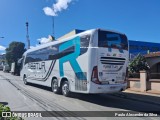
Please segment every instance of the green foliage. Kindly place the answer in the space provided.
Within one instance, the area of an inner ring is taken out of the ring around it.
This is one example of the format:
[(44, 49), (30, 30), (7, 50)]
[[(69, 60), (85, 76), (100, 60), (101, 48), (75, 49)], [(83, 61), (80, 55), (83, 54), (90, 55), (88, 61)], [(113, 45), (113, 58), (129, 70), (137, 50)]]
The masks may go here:
[(147, 70), (145, 71), (149, 70), (149, 67), (146, 61), (145, 57), (140, 54), (139, 54), (130, 62), (129, 67), (129, 72), (132, 73), (139, 73), (140, 70)]
[(2, 112), (10, 112), (10, 108), (7, 106), (2, 105), (4, 104), (0, 104), (0, 120), (24, 120), (22, 118), (16, 117), (8, 117), (4, 119), (3, 117), (2, 119)]
[(7, 63), (11, 66), (12, 61), (13, 62), (17, 62), (17, 60), (21, 58), (23, 54), (26, 50), (25, 48), (25, 44), (21, 42), (17, 42), (13, 41), (15, 42), (10, 43), (8, 48), (6, 48), (6, 59)]
[(6, 106), (5, 106), (2, 104), (0, 104), (0, 119), (2, 116), (2, 112), (10, 112), (10, 108)]

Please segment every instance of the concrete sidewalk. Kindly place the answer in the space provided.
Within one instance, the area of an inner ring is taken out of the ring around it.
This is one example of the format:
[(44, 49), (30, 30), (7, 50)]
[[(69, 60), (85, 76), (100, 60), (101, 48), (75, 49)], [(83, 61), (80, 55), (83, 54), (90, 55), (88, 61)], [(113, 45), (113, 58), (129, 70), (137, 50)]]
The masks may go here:
[(153, 91), (141, 92), (129, 89), (125, 90), (126, 91), (119, 93), (125, 98), (127, 98), (132, 100), (139, 101), (147, 103), (152, 104), (160, 105), (160, 95), (157, 91)]
[(138, 89), (131, 89), (129, 88), (127, 89), (123, 92), (127, 92), (140, 94), (144, 95), (157, 96), (158, 97), (159, 96), (160, 98), (160, 91), (150, 90), (148, 90), (144, 92), (142, 92)]

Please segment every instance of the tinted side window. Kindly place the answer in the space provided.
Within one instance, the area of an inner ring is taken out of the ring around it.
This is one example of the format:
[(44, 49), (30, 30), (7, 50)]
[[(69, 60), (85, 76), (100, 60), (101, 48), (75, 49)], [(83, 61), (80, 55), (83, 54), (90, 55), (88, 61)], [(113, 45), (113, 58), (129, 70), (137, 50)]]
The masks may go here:
[(122, 49), (128, 50), (128, 41), (126, 36), (124, 35), (112, 32), (99, 30), (98, 33), (98, 47), (105, 47), (109, 48)]
[(61, 52), (53, 53), (49, 55), (49, 60), (59, 59), (60, 58), (69, 54), (73, 53), (75, 51), (75, 47), (73, 46), (71, 47), (70, 47)]
[[(73, 53), (75, 50), (75, 46), (72, 46), (61, 52), (59, 52), (59, 46), (64, 43), (65, 42), (55, 45), (44, 48), (28, 53), (26, 56), (25, 64), (31, 62), (36, 62), (48, 60), (53, 60), (58, 59), (69, 54)], [(90, 39), (90, 35), (84, 35), (86, 36), (81, 36), (80, 39), (80, 45), (81, 43), (80, 48), (81, 46), (80, 50), (80, 54), (82, 54), (86, 52), (88, 48)]]
[(80, 50), (80, 54), (85, 54), (83, 53), (87, 52), (89, 45), (90, 39), (90, 35), (84, 35), (86, 36), (81, 36), (80, 39), (80, 45), (81, 43), (80, 48), (81, 46)]
[(55, 46), (50, 46), (39, 50), (28, 53), (26, 56), (25, 64), (31, 62), (37, 62), (42, 61), (54, 59), (50, 56), (57, 54), (58, 52), (58, 45), (53, 45)]

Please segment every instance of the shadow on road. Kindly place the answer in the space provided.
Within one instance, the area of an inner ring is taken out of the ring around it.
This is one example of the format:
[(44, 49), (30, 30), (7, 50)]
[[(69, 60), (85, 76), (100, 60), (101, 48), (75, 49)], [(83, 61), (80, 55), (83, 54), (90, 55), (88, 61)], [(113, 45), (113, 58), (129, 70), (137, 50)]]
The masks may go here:
[[(118, 93), (114, 94), (92, 94), (88, 95), (82, 94), (74, 94), (76, 95), (72, 98), (78, 99), (89, 102), (95, 104), (108, 107), (115, 108), (123, 109), (127, 110), (136, 111), (142, 111), (149, 112), (158, 111), (160, 115), (159, 109), (160, 111), (160, 105), (156, 104), (153, 104), (153, 103), (149, 101), (145, 101), (145, 100), (150, 98), (151, 99), (154, 101), (159, 99), (160, 102), (160, 98), (158, 97), (148, 96), (144, 95), (140, 95), (132, 93), (126, 93), (120, 94), (122, 93)], [(143, 96), (143, 99), (135, 99), (138, 98), (142, 98)]]
[(0, 102), (0, 104), (7, 105), (8, 105), (8, 102)]
[[(152, 103), (152, 101), (159, 101), (160, 103), (160, 98), (155, 96), (151, 96), (138, 94), (130, 93), (126, 93), (122, 92), (124, 93), (107, 94), (87, 94), (73, 93), (71, 97), (69, 98), (76, 99), (91, 103), (101, 106), (115, 108), (126, 110), (133, 111), (143, 111), (148, 112), (159, 111), (160, 109), (160, 104)], [(51, 92), (51, 88), (39, 85), (29, 83), (31, 84), (28, 85), (35, 87), (46, 90)], [(136, 98), (142, 98), (141, 100)], [(145, 101), (149, 99), (151, 101)]]
[(27, 85), (31, 86), (45, 90), (50, 91), (51, 93), (51, 88), (49, 87), (44, 86), (32, 83), (27, 83)]

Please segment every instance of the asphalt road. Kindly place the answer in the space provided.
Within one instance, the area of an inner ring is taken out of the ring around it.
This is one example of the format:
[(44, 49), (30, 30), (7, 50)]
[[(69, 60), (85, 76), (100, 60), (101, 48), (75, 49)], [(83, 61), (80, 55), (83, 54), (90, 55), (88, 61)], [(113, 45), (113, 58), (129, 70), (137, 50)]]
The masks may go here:
[[(23, 81), (21, 81), (19, 76), (14, 76), (9, 73), (5, 73), (1, 71), (0, 72), (0, 103), (6, 104), (10, 107), (12, 111), (68, 111), (68, 113), (66, 114), (73, 115), (77, 113), (73, 112), (70, 111), (147, 111), (160, 111), (160, 105), (159, 105), (148, 103), (141, 101), (136, 101), (132, 99), (126, 98), (122, 96), (118, 95), (106, 94), (97, 95), (73, 94), (73, 96), (69, 98), (62, 95), (59, 95), (52, 93), (50, 88), (42, 86), (32, 84), (26, 85), (23, 84)], [(160, 118), (156, 117), (54, 117), (50, 117), (46, 118), (23, 118), (29, 120), (34, 119), (32, 120), (56, 119), (69, 120), (73, 119), (80, 120), (98, 120), (118, 119), (119, 120), (124, 119), (128, 120), (129, 119), (137, 120), (146, 119), (158, 120)], [(96, 112), (93, 113), (96, 116)]]

